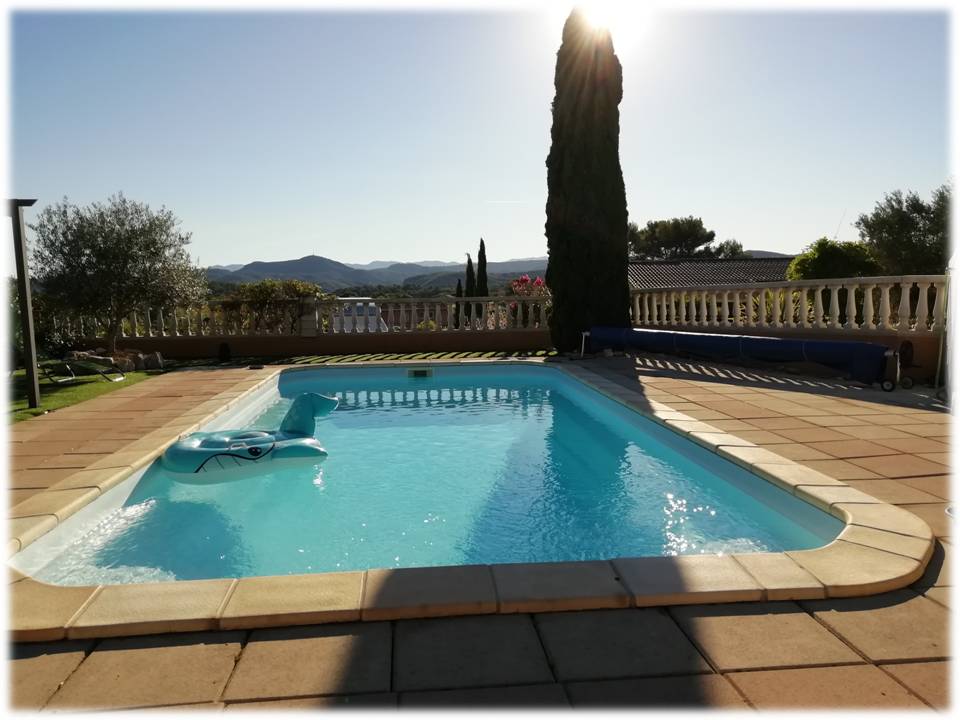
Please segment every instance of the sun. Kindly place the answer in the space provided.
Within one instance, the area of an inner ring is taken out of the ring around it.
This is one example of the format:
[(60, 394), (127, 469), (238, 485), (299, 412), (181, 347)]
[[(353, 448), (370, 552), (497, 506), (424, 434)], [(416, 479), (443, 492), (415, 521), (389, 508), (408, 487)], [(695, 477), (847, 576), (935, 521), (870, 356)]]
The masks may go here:
[(587, 22), (596, 30), (611, 30), (616, 23), (617, 9), (614, 4), (608, 0), (589, 0), (591, 1), (578, 3), (579, 8)]
[(616, 0), (582, 0), (576, 4), (586, 20), (594, 29), (608, 31), (612, 34), (619, 49), (632, 45), (648, 30), (654, 12), (649, 3), (637, 2), (623, 2)]

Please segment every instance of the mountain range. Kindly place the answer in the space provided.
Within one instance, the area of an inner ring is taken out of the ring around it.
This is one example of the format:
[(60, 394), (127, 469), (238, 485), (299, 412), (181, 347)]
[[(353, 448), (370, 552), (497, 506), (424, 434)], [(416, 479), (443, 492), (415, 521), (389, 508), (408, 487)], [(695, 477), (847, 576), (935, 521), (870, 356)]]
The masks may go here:
[[(365, 264), (343, 263), (321, 256), (309, 255), (298, 259), (281, 261), (258, 261), (243, 265), (214, 265), (206, 269), (210, 281), (237, 283), (252, 282), (268, 278), (281, 279), (296, 279), (316, 283), (328, 292), (350, 287), (385, 285), (401, 285), (413, 289), (439, 288), (453, 290), (458, 279), (464, 280), (466, 264), (438, 261), (424, 261), (412, 263), (381, 261), (373, 261)], [(524, 272), (532, 277), (546, 274), (547, 257), (532, 257), (487, 263), (488, 283), (491, 290), (508, 284)], [(771, 251), (746, 251), (756, 258), (783, 257), (789, 256)]]
[[(403, 285), (415, 288), (454, 288), (457, 280), (464, 279), (466, 264), (431, 261), (411, 263), (376, 261), (359, 266), (343, 263), (317, 255), (310, 255), (295, 260), (275, 261), (258, 261), (240, 266), (212, 266), (207, 269), (207, 276), (212, 281), (236, 283), (252, 282), (268, 278), (281, 279), (297, 279), (315, 283), (328, 291), (336, 291), (346, 287), (369, 285)], [(488, 283), (491, 288), (506, 284), (521, 274), (544, 275), (548, 258), (538, 257), (487, 263)]]

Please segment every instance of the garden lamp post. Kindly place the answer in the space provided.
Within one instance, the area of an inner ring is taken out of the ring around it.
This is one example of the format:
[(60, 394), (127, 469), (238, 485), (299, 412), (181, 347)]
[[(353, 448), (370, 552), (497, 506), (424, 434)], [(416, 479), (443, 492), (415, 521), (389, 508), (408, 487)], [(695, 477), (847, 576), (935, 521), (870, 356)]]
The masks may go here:
[(33, 206), (37, 199), (17, 199), (8, 199), (8, 214), (11, 216), (16, 263), (20, 315), (23, 341), (24, 361), (27, 384), (28, 407), (33, 408), (39, 407), (40, 401), (37, 373), (37, 364), (32, 307), (22, 208)]

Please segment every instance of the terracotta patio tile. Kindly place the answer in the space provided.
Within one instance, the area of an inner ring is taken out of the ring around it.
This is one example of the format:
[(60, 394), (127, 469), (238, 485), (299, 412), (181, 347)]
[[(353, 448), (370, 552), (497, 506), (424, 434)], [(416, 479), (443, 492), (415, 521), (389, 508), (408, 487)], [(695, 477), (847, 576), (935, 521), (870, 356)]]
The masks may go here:
[(367, 570), (361, 615), (364, 620), (376, 620), (492, 613), (497, 611), (497, 598), (490, 567), (482, 565), (462, 566)]
[(800, 462), (808, 460), (829, 459), (832, 457), (824, 453), (814, 449), (807, 445), (799, 443), (777, 443), (763, 446), (768, 450), (776, 454), (796, 462)]
[[(890, 426), (865, 425), (861, 426), (855, 426), (838, 428), (837, 431), (843, 435), (871, 441), (882, 439), (899, 438), (910, 438), (911, 434)], [(840, 439), (838, 438), (825, 438), (828, 439)]]
[(843, 481), (861, 479), (872, 479), (882, 477), (871, 471), (857, 465), (851, 464), (851, 461), (836, 459), (830, 460), (815, 460), (803, 461), (803, 465), (823, 473), (835, 479)]
[(91, 641), (79, 642), (29, 643), (19, 643), (12, 646), (9, 663), (10, 692), (9, 699), (12, 708), (18, 710), (40, 710), (66, 679), (82, 662), (93, 645)]
[(933, 707), (942, 711), (949, 707), (950, 673), (950, 664), (946, 662), (929, 662), (927, 663), (911, 663), (882, 665), (881, 669), (888, 673)]
[(835, 429), (811, 427), (813, 428), (781, 429), (776, 431), (777, 434), (782, 436), (788, 441), (803, 443), (810, 443), (820, 441), (826, 441), (841, 440), (845, 439), (845, 435)]
[(922, 452), (920, 453), (916, 453), (916, 456), (933, 462), (942, 464), (946, 467), (950, 465), (950, 452)]
[(51, 441), (35, 441), (8, 443), (8, 451), (11, 457), (17, 457), (40, 456), (48, 457), (55, 456), (65, 453), (77, 445), (77, 443), (70, 441), (55, 440)]
[(757, 429), (774, 431), (778, 431), (782, 429), (790, 429), (813, 428), (814, 425), (801, 418), (785, 416), (786, 417), (756, 419), (747, 421), (750, 425)]
[(889, 709), (893, 708), (914, 709), (926, 708), (926, 706), (878, 668), (868, 665), (833, 667), (790, 669), (732, 673), (726, 676), (746, 697), (753, 706), (760, 710), (791, 709), (797, 710), (826, 709), (830, 710), (868, 708)]
[(912, 436), (904, 438), (885, 438), (877, 439), (874, 443), (905, 453), (936, 452), (944, 452), (947, 446), (943, 441), (927, 438)]
[(826, 441), (809, 443), (809, 447), (827, 454), (832, 457), (841, 459), (872, 456), (893, 455), (898, 454), (899, 451), (864, 440), (847, 439), (842, 440)]
[(873, 480), (853, 480), (847, 481), (848, 485), (873, 496), (882, 501), (893, 504), (939, 502), (940, 498), (903, 483), (901, 479), (875, 479)]
[(865, 424), (861, 416), (852, 416), (845, 414), (838, 414), (834, 415), (814, 416), (808, 416), (803, 419), (812, 424), (825, 427), (859, 426)]
[(900, 506), (905, 510), (919, 517), (927, 523), (937, 537), (949, 537), (953, 535), (952, 521), (945, 511), (950, 503), (926, 503), (922, 504), (907, 504)]
[(702, 408), (695, 408), (691, 409), (683, 409), (682, 411), (694, 419), (708, 422), (712, 420), (721, 419), (730, 419), (730, 416), (721, 412), (714, 410)]
[(940, 474), (947, 470), (946, 466), (920, 457), (904, 454), (881, 457), (866, 457), (851, 459), (850, 462), (860, 467), (865, 468), (883, 477), (891, 478), (924, 476)]
[(509, 684), (528, 684), (553, 682), (553, 678), (531, 618), (527, 615), (498, 615), (489, 617), (468, 617), (402, 621), (396, 624), (394, 656), (394, 688), (401, 691), (412, 690), (446, 689)]
[(338, 623), (326, 625), (256, 630), (251, 634), (222, 698), (226, 701), (252, 700), (327, 694), (349, 694), (390, 691), (391, 665), (391, 629), (389, 623)]
[(224, 633), (182, 634), (163, 636), (118, 638), (101, 642), (48, 704), (48, 709), (114, 709), (211, 702), (218, 698), (234, 667), (244, 633)]
[(899, 426), (901, 430), (909, 435), (913, 435), (925, 438), (949, 438), (950, 434), (950, 425), (924, 423)]
[(738, 434), (737, 431), (742, 430), (753, 430), (758, 429), (754, 426), (745, 421), (733, 419), (726, 419), (724, 420), (715, 420), (710, 422), (709, 424), (718, 429), (726, 432), (730, 432), (734, 434)]
[(61, 469), (25, 470), (16, 471), (11, 473), (8, 481), (11, 488), (18, 489), (36, 488), (44, 489), (49, 487), (72, 474), (76, 470), (63, 468)]
[(746, 711), (750, 708), (737, 691), (724, 676), (715, 674), (692, 675), (656, 678), (611, 680), (569, 683), (565, 687), (574, 707), (604, 706), (625, 708), (630, 707), (672, 707), (677, 708), (692, 707)]
[(931, 421), (931, 415), (916, 413), (905, 413), (889, 412), (887, 413), (870, 415), (867, 419), (873, 424), (889, 426), (896, 426), (927, 423)]
[(805, 601), (801, 605), (873, 662), (886, 662), (906, 660), (939, 660), (949, 657), (948, 611), (940, 605), (907, 589), (903, 589), (880, 595), (839, 600)]
[(501, 707), (509, 708), (520, 707), (569, 707), (569, 702), (562, 686), (558, 684), (530, 685), (414, 692), (403, 693), (400, 697), (400, 708), (456, 708)]
[(638, 676), (684, 674), (711, 672), (711, 668), (662, 608), (640, 609), (606, 610), (542, 614), (535, 616), (536, 625), (558, 680), (563, 681)]
[(752, 603), (673, 607), (668, 609), (685, 633), (720, 672), (738, 670), (815, 665), (861, 663), (862, 659), (794, 603), (790, 602)]

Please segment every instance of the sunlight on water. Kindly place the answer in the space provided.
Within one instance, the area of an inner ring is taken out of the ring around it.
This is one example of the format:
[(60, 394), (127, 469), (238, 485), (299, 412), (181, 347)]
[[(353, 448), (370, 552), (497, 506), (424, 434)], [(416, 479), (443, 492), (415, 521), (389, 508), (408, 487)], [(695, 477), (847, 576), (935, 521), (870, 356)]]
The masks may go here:
[(285, 375), (276, 401), (252, 426), (275, 429), (295, 395), (308, 390), (339, 396), (342, 405), (330, 416), (318, 421), (316, 435), (330, 453), (324, 464), (282, 468), (213, 485), (180, 484), (155, 465), (142, 478), (126, 503), (49, 563), (37, 577), (59, 584), (135, 582), (461, 564), (601, 559), (628, 556), (769, 551), (815, 547), (829, 542), (839, 529), (838, 521), (549, 369), (515, 367), (508, 369), (437, 368), (432, 378), (409, 380), (402, 370), (323, 370)]

